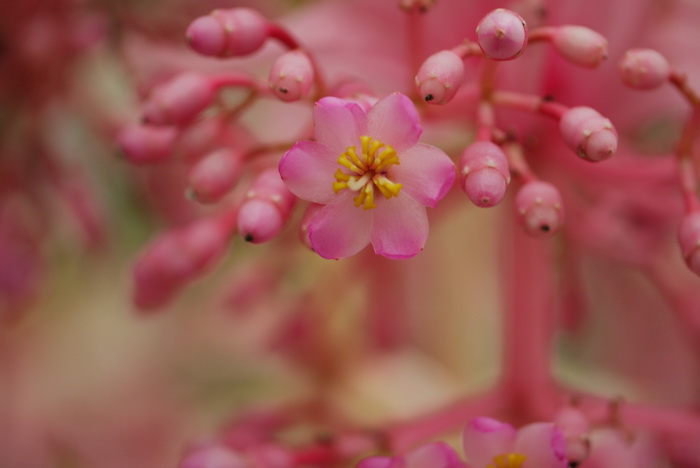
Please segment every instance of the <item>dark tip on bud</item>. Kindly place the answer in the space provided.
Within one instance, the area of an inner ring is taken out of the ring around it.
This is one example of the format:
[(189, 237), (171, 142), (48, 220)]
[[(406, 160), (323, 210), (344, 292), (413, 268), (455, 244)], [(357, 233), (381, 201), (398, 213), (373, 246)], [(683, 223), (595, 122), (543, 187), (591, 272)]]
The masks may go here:
[(570, 468), (577, 468), (580, 464), (580, 462), (578, 461), (570, 461), (568, 465), (569, 467)]
[(254, 239), (252, 235), (251, 234), (247, 234), (244, 236), (244, 240), (247, 242), (252, 242)]
[(435, 97), (431, 94), (427, 94), (424, 99), (425, 99), (426, 102), (432, 101), (434, 98)]
[(286, 94), (290, 91), (286, 88), (280, 87), (282, 88), (278, 88), (278, 91), (284, 94)]
[(550, 226), (545, 224), (545, 225), (540, 226), (540, 230), (542, 230), (544, 232), (549, 232), (550, 230)]
[(550, 94), (547, 94), (541, 99), (545, 102), (552, 102), (555, 100), (554, 96)]

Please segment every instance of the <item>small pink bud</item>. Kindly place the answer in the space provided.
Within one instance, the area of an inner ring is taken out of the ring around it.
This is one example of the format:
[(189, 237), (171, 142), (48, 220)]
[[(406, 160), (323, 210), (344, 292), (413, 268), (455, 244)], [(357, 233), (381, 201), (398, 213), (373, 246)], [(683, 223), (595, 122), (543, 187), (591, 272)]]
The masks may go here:
[(229, 448), (222, 445), (209, 444), (198, 448), (188, 454), (179, 464), (177, 468), (249, 468), (250, 465), (244, 456)]
[(193, 162), (207, 154), (222, 146), (222, 140), (226, 129), (224, 123), (221, 118), (216, 117), (204, 119), (194, 122), (183, 129), (178, 138), (175, 145), (178, 153), (186, 162)]
[(489, 141), (480, 141), (472, 144), (463, 152), (459, 165), (460, 171), (461, 187), (475, 205), (482, 207), (489, 207), (494, 206), (501, 202), (506, 192), (507, 186), (510, 181), (510, 176), (507, 158), (499, 146)]
[(303, 216), (299, 226), (299, 237), (302, 243), (307, 247), (312, 250), (314, 250), (309, 237), (309, 232), (308, 227), (309, 223), (312, 218), (324, 205), (311, 203), (307, 208)]
[(141, 125), (130, 125), (122, 129), (117, 137), (118, 143), (128, 161), (134, 164), (148, 164), (162, 162), (169, 158), (173, 150), (173, 144), (177, 135), (177, 129), (170, 127), (151, 126)]
[(275, 237), (282, 229), (290, 214), (296, 198), (286, 187), (277, 170), (271, 169), (265, 171), (259, 175), (246, 195), (248, 199), (241, 205), (238, 215), (238, 229), (240, 234), (249, 242), (256, 244), (268, 241)]
[(515, 12), (502, 8), (498, 8), (487, 14), (479, 23), (476, 29), (477, 37), (477, 41), (481, 49), (488, 58), (501, 61), (506, 60), (511, 60), (523, 53), (528, 39), (528, 33), (526, 24), (522, 18)]
[(191, 23), (186, 32), (186, 38), (191, 48), (201, 55), (217, 57), (243, 56), (253, 53), (261, 47), (268, 36), (268, 23), (265, 17), (256, 11), (248, 8), (235, 8), (231, 9), (218, 9), (206, 16), (198, 18)]
[(444, 104), (453, 99), (464, 79), (464, 65), (461, 58), (456, 54), (448, 50), (443, 50), (432, 55), (422, 64), (416, 76), (415, 81), (419, 95), (427, 102), (433, 104)]
[(608, 55), (608, 50), (607, 39), (595, 31), (586, 27), (566, 25), (557, 27), (552, 37), (552, 42), (554, 47), (564, 58), (573, 63), (580, 66), (591, 68), (597, 67)]
[(563, 224), (564, 213), (563, 212), (563, 205), (560, 193), (556, 187), (549, 183), (541, 181), (532, 181), (523, 185), (518, 192), (516, 196), (515, 203), (516, 209), (526, 232), (535, 236), (551, 235), (559, 230)]
[(700, 276), (700, 212), (693, 212), (686, 215), (682, 220), (679, 231), (679, 244), (684, 258), (690, 270)]
[(314, 76), (312, 63), (308, 57), (303, 51), (297, 50), (293, 50), (285, 53), (276, 59), (271, 69), (269, 77), (269, 85), (276, 97), (285, 102), (292, 102), (308, 96), (314, 81)]
[(190, 122), (202, 111), (211, 104), (216, 94), (216, 88), (212, 82), (207, 76), (197, 73), (183, 73), (164, 83), (155, 88), (144, 105), (143, 113), (146, 122), (158, 125), (183, 124)]
[(243, 159), (240, 154), (229, 149), (219, 149), (205, 156), (193, 166), (189, 173), (189, 188), (196, 200), (202, 203), (214, 203), (218, 201), (231, 190), (238, 180), (243, 166)]
[(611, 122), (592, 108), (583, 106), (572, 108), (565, 112), (560, 122), (560, 132), (565, 143), (582, 158), (593, 162), (597, 162), (607, 159), (613, 155), (617, 148), (617, 133)]
[(628, 86), (637, 89), (652, 89), (657, 87), (667, 81), (671, 73), (671, 68), (665, 57), (657, 51), (650, 49), (630, 49), (624, 55), (619, 63), (619, 69), (622, 77), (622, 81)]

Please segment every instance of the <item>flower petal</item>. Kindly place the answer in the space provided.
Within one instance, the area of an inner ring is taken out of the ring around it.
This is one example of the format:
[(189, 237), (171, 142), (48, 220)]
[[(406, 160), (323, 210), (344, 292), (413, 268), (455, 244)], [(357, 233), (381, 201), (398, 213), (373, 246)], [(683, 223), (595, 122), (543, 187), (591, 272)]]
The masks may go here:
[(394, 93), (379, 100), (369, 111), (367, 115), (368, 122), (367, 127), (369, 136), (391, 146), (399, 152), (409, 148), (417, 143), (422, 132), (417, 111), (414, 105), (408, 97), (399, 93)]
[(406, 468), (457, 468), (464, 467), (465, 465), (453, 448), (449, 445), (443, 442), (433, 442), (424, 445), (410, 452), (405, 456), (406, 462)]
[(365, 458), (358, 462), (355, 468), (402, 468), (406, 467), (404, 457), (397, 456), (393, 457), (389, 456), (374, 456)]
[(564, 436), (558, 427), (551, 423), (534, 423), (523, 427), (519, 430), (515, 443), (515, 452), (523, 454), (527, 457), (521, 468), (564, 468), (568, 465), (565, 457), (566, 451), (566, 444)]
[(373, 211), (373, 218), (371, 234), (371, 240), (375, 253), (393, 259), (404, 259), (413, 257), (420, 252), (423, 248), (428, 236), (428, 220), (425, 208), (406, 194), (400, 194), (397, 198), (389, 200), (381, 200)]
[(334, 97), (326, 97), (315, 103), (313, 117), (316, 140), (321, 144), (327, 146), (331, 153), (338, 157), (350, 146), (360, 145), (359, 137), (367, 134), (367, 116), (358, 104)]
[(316, 203), (325, 204), (329, 203), (335, 196), (332, 187), (335, 170), (340, 167), (336, 161), (337, 156), (325, 146), (315, 142), (307, 141), (301, 141), (296, 144), (284, 155), (279, 164), (280, 176), (291, 192), (300, 198)]
[(464, 451), (470, 466), (480, 467), (484, 467), (492, 463), (494, 456), (512, 452), (513, 446), (516, 436), (516, 431), (514, 427), (509, 424), (485, 417), (480, 417), (474, 419), (468, 424), (463, 433), (463, 445)]
[(354, 206), (352, 199), (356, 193), (345, 190), (334, 198), (329, 204), (322, 208), (310, 220), (308, 226), (309, 237), (312, 247), (321, 257), (331, 259), (339, 259), (349, 257), (359, 252), (369, 243), (372, 218), (371, 210), (365, 210)]
[(435, 207), (438, 201), (444, 197), (448, 190), (452, 187), (455, 177), (455, 166), (451, 159), (441, 150), (430, 145), (418, 144), (398, 154), (400, 164), (391, 166), (388, 172), (388, 178), (402, 184), (403, 188), (409, 195), (424, 206)]

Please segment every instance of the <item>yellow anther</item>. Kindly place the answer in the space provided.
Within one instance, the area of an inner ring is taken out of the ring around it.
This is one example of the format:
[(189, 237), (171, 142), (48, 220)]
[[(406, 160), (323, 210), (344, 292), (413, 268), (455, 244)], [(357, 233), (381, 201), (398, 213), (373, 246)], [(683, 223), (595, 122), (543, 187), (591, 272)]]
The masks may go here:
[(338, 159), (338, 163), (342, 165), (352, 171), (358, 174), (364, 174), (365, 170), (359, 167), (351, 161), (347, 153), (343, 153)]
[(351, 176), (345, 173), (340, 169), (337, 169), (335, 173), (335, 179), (338, 181), (349, 181)]
[(342, 190), (348, 187), (348, 184), (345, 182), (334, 182), (332, 186), (333, 189), (336, 194), (340, 192)]
[(387, 199), (392, 197), (398, 196), (399, 192), (403, 185), (399, 183), (394, 183), (387, 178), (383, 176), (375, 176), (374, 183), (377, 187)]
[(518, 453), (508, 453), (499, 455), (493, 458), (494, 464), (490, 464), (485, 468), (520, 468), (523, 463), (527, 458), (525, 455)]
[(357, 154), (354, 146), (353, 146), (346, 148), (346, 153), (344, 154), (348, 155), (351, 160), (360, 168), (364, 170), (368, 169), (365, 163), (367, 162), (360, 159)]

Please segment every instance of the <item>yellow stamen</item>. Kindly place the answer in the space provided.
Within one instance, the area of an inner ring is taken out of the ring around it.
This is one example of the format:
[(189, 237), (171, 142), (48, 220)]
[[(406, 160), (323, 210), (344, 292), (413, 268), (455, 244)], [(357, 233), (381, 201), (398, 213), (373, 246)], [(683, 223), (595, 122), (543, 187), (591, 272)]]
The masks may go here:
[(527, 458), (525, 455), (518, 453), (510, 453), (506, 454), (502, 454), (497, 456), (493, 458), (494, 464), (490, 464), (485, 468), (520, 468), (523, 463)]

